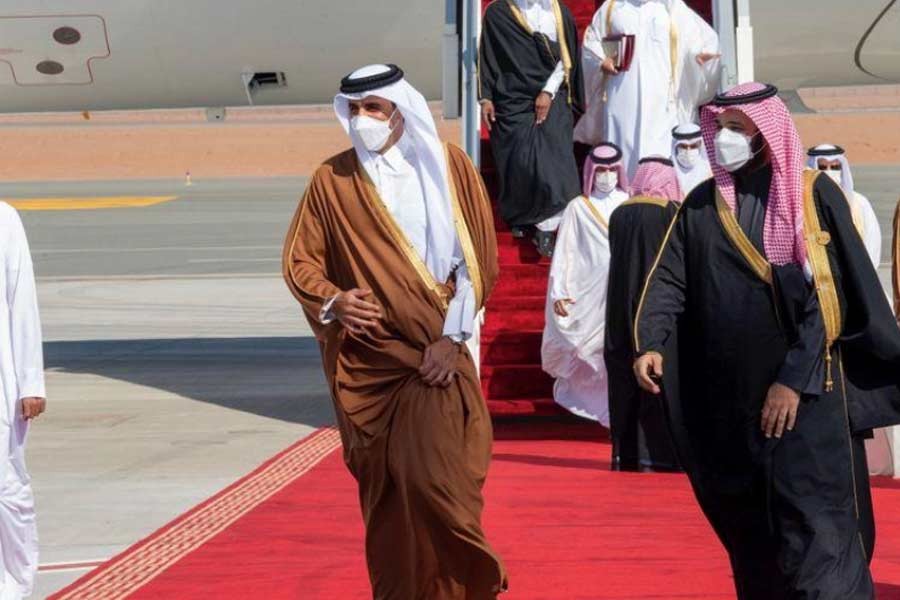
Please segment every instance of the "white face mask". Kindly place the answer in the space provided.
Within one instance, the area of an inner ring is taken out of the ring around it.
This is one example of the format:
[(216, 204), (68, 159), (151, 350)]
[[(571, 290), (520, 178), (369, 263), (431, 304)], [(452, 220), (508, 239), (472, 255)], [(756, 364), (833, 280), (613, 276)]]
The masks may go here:
[(383, 121), (364, 115), (359, 115), (352, 118), (351, 123), (351, 128), (359, 137), (365, 148), (371, 152), (378, 152), (384, 147), (393, 132), (390, 119)]
[(727, 128), (723, 128), (717, 134), (715, 140), (715, 157), (718, 164), (729, 172), (734, 172), (738, 170), (748, 163), (754, 155), (751, 145), (752, 141), (751, 137), (732, 130)]
[(676, 161), (685, 169), (691, 169), (696, 165), (700, 158), (700, 148), (692, 148), (678, 147), (676, 153)]
[(609, 194), (616, 188), (618, 181), (618, 174), (614, 171), (602, 171), (595, 174), (594, 183), (594, 190), (603, 194)]
[(842, 171), (829, 169), (824, 171), (827, 176), (830, 177), (840, 188), (842, 185)]

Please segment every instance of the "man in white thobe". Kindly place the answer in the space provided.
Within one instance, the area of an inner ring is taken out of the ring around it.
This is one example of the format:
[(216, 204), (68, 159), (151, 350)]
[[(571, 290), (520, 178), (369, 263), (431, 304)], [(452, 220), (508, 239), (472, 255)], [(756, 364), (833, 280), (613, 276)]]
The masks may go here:
[(608, 269), (610, 258), (608, 222), (613, 210), (628, 199), (628, 183), (623, 168), (621, 149), (611, 144), (601, 144), (587, 157), (584, 168), (584, 195), (571, 201), (563, 214), (551, 267), (546, 309), (546, 321), (542, 346), (542, 368), (555, 378), (554, 398), (557, 403), (576, 415), (597, 421), (605, 427), (609, 427), (608, 389), (607, 374), (603, 357)]
[[(678, 123), (697, 122), (697, 107), (710, 100), (717, 91), (719, 81), (718, 38), (714, 30), (681, 0), (606, 0), (597, 12), (585, 34), (582, 60), (585, 76), (586, 113), (575, 128), (575, 140), (590, 145), (608, 139), (623, 150), (629, 177), (635, 175), (639, 158), (652, 155), (667, 156), (671, 149), (670, 132)], [(628, 71), (618, 72), (614, 58), (604, 50), (603, 41), (607, 36), (628, 34), (635, 35), (634, 58)]]
[(23, 226), (16, 210), (0, 201), (0, 301), (3, 305), (0, 315), (0, 379), (2, 383), (3, 401), (0, 405), (0, 448), (6, 449), (0, 456), (0, 557), (2, 561), (2, 579), (0, 583), (0, 600), (17, 600), (31, 595), (38, 564), (38, 544), (33, 494), (25, 462), (25, 444), (29, 421), (42, 413), (45, 407), (45, 396), (41, 331), (32, 262)]
[(672, 131), (672, 159), (683, 200), (696, 186), (712, 177), (712, 171), (707, 156), (699, 125), (692, 123), (676, 126)]
[(822, 171), (840, 186), (849, 202), (854, 225), (861, 236), (868, 253), (876, 269), (880, 266), (882, 236), (877, 217), (868, 199), (855, 189), (852, 171), (844, 149), (832, 144), (822, 144), (808, 150), (808, 167)]

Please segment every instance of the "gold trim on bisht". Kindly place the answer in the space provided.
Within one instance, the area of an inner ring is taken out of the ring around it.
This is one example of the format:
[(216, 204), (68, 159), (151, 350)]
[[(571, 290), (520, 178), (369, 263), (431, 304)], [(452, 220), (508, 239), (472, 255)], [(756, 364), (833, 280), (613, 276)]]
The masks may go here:
[[(569, 52), (565, 30), (561, 6), (558, 0), (551, 0), (552, 8), (556, 21), (557, 39), (560, 46), (560, 60), (562, 61), (564, 69), (564, 81), (567, 87), (568, 95), (568, 103), (572, 104), (573, 97), (570, 76), (573, 66), (572, 58)], [(528, 34), (533, 36), (535, 33), (529, 24), (525, 16), (514, 0), (506, 0), (513, 16), (518, 23)]]
[(826, 391), (831, 391), (833, 387), (831, 368), (831, 347), (841, 334), (842, 322), (840, 307), (833, 275), (828, 257), (827, 246), (831, 240), (830, 233), (822, 230), (814, 198), (815, 181), (821, 173), (816, 170), (804, 170), (804, 196), (803, 201), (804, 235), (808, 260), (813, 274), (813, 280), (818, 298), (826, 333), (825, 359), (826, 363)]
[(567, 87), (568, 99), (568, 104), (571, 105), (573, 100), (573, 94), (570, 77), (573, 66), (573, 62), (568, 48), (561, 6), (559, 0), (552, 0), (553, 9), (556, 20), (558, 42), (560, 46), (560, 54), (564, 69), (564, 81)]
[(740, 227), (732, 211), (726, 203), (718, 189), (716, 189), (716, 207), (718, 216), (724, 231), (734, 247), (743, 257), (756, 275), (765, 282), (771, 285), (773, 281), (772, 269), (771, 265), (752, 243)]
[(648, 290), (667, 245), (673, 230), (678, 220), (678, 216), (683, 205), (679, 205), (678, 210), (669, 225), (653, 263), (651, 268), (645, 280), (637, 309), (635, 315), (633, 327), (633, 338), (635, 353), (640, 353), (639, 330), (639, 321)]
[(449, 305), (449, 291), (447, 286), (436, 281), (415, 247), (410, 241), (388, 210), (376, 187), (363, 166), (357, 157), (358, 170), (362, 173), (366, 195), (377, 215), (401, 251), (428, 289), (439, 299), (442, 309), (446, 310)]
[(648, 204), (655, 205), (662, 208), (666, 208), (671, 201), (667, 199), (657, 197), (645, 196), (634, 196), (621, 204), (621, 206), (641, 204)]
[(534, 33), (526, 18), (514, 0), (506, 0), (514, 17), (519, 24), (529, 35), (533, 35)]
[(601, 227), (607, 231), (610, 229), (608, 223), (601, 213), (593, 203), (588, 196), (582, 194), (581, 198), (589, 210), (595, 220), (599, 223)]
[(459, 200), (456, 182), (451, 172), (449, 149), (445, 143), (445, 153), (447, 160), (447, 176), (451, 194), (451, 202), (455, 227), (466, 265), (473, 288), (476, 300), (476, 306), (481, 306), (484, 299), (484, 288), (480, 266), (468, 226), (465, 220)]

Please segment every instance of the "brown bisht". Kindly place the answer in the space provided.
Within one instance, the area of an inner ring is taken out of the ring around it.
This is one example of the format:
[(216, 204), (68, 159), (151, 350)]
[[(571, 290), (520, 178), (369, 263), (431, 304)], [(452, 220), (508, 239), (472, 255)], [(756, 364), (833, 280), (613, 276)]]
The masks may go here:
[[(366, 531), (366, 554), (374, 598), (381, 600), (492, 599), (507, 583), (502, 563), (487, 542), (481, 526), (482, 490), (491, 457), (492, 429), (473, 358), (465, 348), (460, 353), (457, 378), (449, 388), (429, 387), (418, 374), (425, 348), (441, 338), (447, 303), (453, 292), (453, 282), (436, 282), (384, 205), (352, 149), (327, 160), (315, 173), (290, 227), (283, 256), (283, 273), (290, 289), (302, 305), (321, 347), (325, 373), (331, 388), (347, 466), (357, 481)], [(482, 307), (498, 275), (497, 250), (491, 209), (480, 177), (462, 149), (446, 146), (456, 225), (477, 300)], [(359, 336), (348, 332), (336, 321), (323, 326), (318, 317), (324, 303), (337, 293), (355, 288), (370, 289), (384, 316), (377, 328)]]

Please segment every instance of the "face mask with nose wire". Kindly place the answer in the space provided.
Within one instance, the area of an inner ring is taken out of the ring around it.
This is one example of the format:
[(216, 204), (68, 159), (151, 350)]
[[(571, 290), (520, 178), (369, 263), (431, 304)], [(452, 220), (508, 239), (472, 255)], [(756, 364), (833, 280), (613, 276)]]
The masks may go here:
[(747, 164), (756, 154), (752, 148), (753, 137), (758, 134), (751, 136), (726, 128), (722, 128), (715, 137), (715, 156), (717, 164), (729, 172), (737, 171)]
[(360, 115), (354, 116), (351, 120), (351, 128), (359, 137), (366, 149), (371, 152), (378, 152), (384, 147), (394, 130), (394, 127), (390, 124), (393, 119), (393, 113), (390, 119), (382, 121), (366, 115)]

